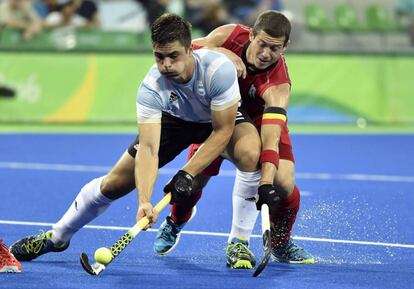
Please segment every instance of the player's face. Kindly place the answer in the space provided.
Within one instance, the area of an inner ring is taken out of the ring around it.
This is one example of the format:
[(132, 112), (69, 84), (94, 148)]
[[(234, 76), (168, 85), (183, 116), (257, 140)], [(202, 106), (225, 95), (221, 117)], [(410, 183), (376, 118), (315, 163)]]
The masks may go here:
[(191, 78), (192, 72), (189, 71), (189, 64), (192, 59), (191, 53), (191, 49), (186, 50), (184, 46), (178, 41), (174, 41), (165, 45), (158, 45), (153, 47), (153, 51), (158, 69), (162, 75), (177, 82), (185, 82)]
[(255, 68), (260, 69), (265, 69), (271, 65), (276, 63), (284, 49), (285, 37), (277, 37), (279, 38), (272, 37), (263, 31), (261, 31), (254, 37), (252, 34), (250, 37), (251, 44), (250, 44), (248, 53), (247, 55), (249, 63), (253, 64)]

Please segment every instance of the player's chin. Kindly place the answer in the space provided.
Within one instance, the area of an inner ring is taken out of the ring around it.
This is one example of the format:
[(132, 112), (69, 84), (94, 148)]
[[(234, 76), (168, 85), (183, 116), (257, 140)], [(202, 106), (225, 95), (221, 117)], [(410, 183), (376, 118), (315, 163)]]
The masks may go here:
[(268, 68), (272, 63), (267, 61), (268, 62), (260, 61), (262, 60), (257, 60), (256, 65), (257, 68), (261, 70)]
[(269, 61), (263, 62), (264, 61), (260, 61), (259, 60), (258, 65), (260, 69), (265, 69), (269, 67), (269, 66), (273, 64)]

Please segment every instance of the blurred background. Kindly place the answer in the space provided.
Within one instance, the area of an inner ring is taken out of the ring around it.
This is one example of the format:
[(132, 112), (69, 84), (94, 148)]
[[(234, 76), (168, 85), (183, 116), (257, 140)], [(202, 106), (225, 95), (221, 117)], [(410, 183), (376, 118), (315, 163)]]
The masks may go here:
[(414, 0), (297, 0), (293, 1), (257, 0), (210, 0), (94, 0), (0, 0), (0, 127), (4, 130), (36, 125), (46, 127), (57, 125), (95, 125), (99, 127), (117, 126), (122, 129), (135, 129), (135, 93), (148, 68), (153, 64), (148, 26), (157, 16), (167, 11), (182, 15), (193, 24), (193, 37), (200, 37), (207, 34), (216, 27), (228, 23), (241, 23), (252, 26), (259, 12), (268, 9), (282, 10), (294, 25), (286, 57), (292, 82), (292, 93), (289, 110), (289, 122), (306, 130), (310, 127), (335, 131), (347, 126), (361, 131), (376, 127), (395, 130), (414, 131)]

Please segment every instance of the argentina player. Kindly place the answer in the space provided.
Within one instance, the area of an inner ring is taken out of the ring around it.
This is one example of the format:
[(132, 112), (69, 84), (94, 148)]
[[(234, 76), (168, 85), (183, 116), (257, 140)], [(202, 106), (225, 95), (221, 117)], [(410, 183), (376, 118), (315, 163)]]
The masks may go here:
[(10, 249), (18, 260), (30, 260), (49, 252), (59, 252), (67, 249), (72, 236), (80, 229), (105, 211), (113, 201), (127, 194), (136, 188), (138, 192), (139, 204), (136, 220), (145, 216), (150, 219), (150, 225), (156, 222), (158, 214), (153, 208), (150, 201), (159, 168), (165, 165), (192, 143), (205, 143), (197, 152), (167, 184), (164, 191), (172, 193), (172, 204), (191, 195), (193, 178), (211, 163), (224, 149), (229, 141), (234, 129), (237, 108), (240, 97), (236, 70), (231, 61), (221, 54), (204, 49), (193, 52), (191, 48), (191, 25), (176, 14), (164, 14), (155, 21), (151, 27), (151, 34), (156, 64), (150, 69), (138, 90), (136, 100), (139, 135), (107, 175), (94, 179), (83, 187), (63, 217), (48, 231), (42, 234), (26, 237), (14, 243)]

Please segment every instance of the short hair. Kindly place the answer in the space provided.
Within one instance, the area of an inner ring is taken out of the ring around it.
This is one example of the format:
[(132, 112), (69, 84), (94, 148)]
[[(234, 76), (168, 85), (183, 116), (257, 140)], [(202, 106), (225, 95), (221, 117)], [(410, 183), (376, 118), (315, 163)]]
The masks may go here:
[(153, 47), (157, 45), (165, 45), (174, 41), (178, 41), (184, 46), (186, 50), (191, 47), (191, 24), (178, 15), (170, 13), (165, 13), (156, 19), (151, 26), (151, 35), (152, 43)]
[(291, 28), (291, 24), (289, 20), (282, 13), (273, 10), (269, 10), (261, 13), (258, 17), (253, 27), (253, 35), (255, 36), (261, 31), (263, 31), (272, 37), (285, 37), (285, 41), (284, 46), (288, 41), (290, 36)]

